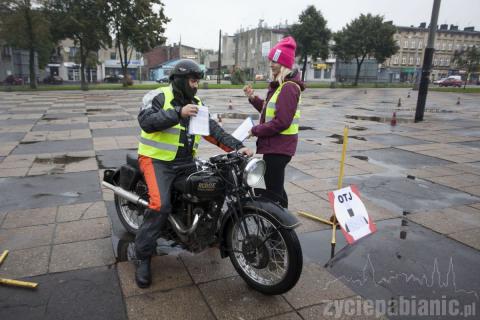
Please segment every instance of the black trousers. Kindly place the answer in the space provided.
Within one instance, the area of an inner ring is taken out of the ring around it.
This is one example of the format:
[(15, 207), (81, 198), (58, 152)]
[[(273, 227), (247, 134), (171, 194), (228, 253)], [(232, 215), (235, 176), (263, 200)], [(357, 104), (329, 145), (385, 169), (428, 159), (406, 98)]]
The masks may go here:
[(273, 194), (274, 200), (278, 200), (281, 206), (288, 209), (288, 197), (284, 189), (285, 169), (287, 165), (291, 160), (291, 156), (284, 155), (280, 154), (264, 154), (263, 159), (266, 163), (265, 181), (266, 189), (269, 193)]
[(171, 195), (172, 184), (176, 177), (185, 175), (185, 170), (176, 170), (172, 167), (181, 163), (174, 163), (176, 162), (167, 163), (151, 158), (141, 156), (139, 159), (139, 166), (148, 187), (149, 199), (149, 206), (144, 213), (144, 220), (137, 233), (135, 239), (136, 257), (142, 260), (151, 256), (155, 253), (156, 245), (156, 241), (160, 236), (167, 221), (168, 215), (172, 212)]

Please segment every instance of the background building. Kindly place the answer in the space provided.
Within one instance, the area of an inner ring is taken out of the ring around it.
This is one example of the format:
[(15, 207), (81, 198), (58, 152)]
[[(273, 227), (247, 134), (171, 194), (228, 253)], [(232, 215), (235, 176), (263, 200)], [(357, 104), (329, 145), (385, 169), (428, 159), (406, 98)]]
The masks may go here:
[(269, 27), (260, 20), (258, 27), (253, 29), (240, 29), (234, 36), (226, 35), (222, 36), (222, 66), (231, 71), (235, 66), (241, 68), (246, 72), (247, 78), (252, 79), (255, 75), (259, 75), (266, 79), (269, 75), (270, 71), (269, 62), (267, 57), (270, 50), (275, 44), (287, 34), (288, 25), (279, 25), (275, 27)]
[(157, 47), (144, 54), (145, 68), (148, 74), (148, 79), (155, 81), (161, 79), (166, 76), (168, 76), (168, 71), (172, 68), (172, 62), (174, 66), (176, 60), (181, 59), (191, 59), (199, 63), (202, 63), (201, 59), (204, 59), (204, 55), (202, 55), (202, 50), (181, 44), (174, 43), (173, 45), (166, 45)]
[[(7, 76), (12, 75), (16, 77), (22, 78), (23, 83), (29, 83), (29, 52), (26, 50), (15, 49), (4, 44), (0, 40), (0, 81), (4, 81)], [(37, 56), (35, 53), (35, 67), (36, 73), (39, 77), (39, 73)]]
[[(399, 47), (399, 51), (382, 65), (382, 72), (387, 75), (388, 81), (415, 81), (416, 77), (420, 75), (423, 57), (428, 38), (428, 28), (425, 23), (421, 23), (419, 27), (409, 27), (397, 26), (397, 32), (394, 36)], [(452, 64), (453, 55), (456, 50), (464, 49), (474, 46), (480, 47), (480, 32), (475, 31), (473, 27), (467, 27), (460, 31), (458, 26), (453, 25), (441, 24), (437, 30), (435, 38), (435, 50), (433, 60), (433, 67), (430, 79), (435, 80), (459, 72)]]

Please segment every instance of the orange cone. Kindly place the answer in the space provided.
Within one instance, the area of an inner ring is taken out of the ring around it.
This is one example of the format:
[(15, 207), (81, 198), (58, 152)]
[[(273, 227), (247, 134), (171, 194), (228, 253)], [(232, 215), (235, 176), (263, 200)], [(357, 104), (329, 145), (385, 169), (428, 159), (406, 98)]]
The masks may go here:
[(229, 101), (228, 109), (231, 110), (233, 109), (232, 102), (231, 98)]
[(393, 114), (390, 124), (392, 125), (390, 126), (395, 126), (397, 124), (396, 113), (397, 112), (393, 112)]

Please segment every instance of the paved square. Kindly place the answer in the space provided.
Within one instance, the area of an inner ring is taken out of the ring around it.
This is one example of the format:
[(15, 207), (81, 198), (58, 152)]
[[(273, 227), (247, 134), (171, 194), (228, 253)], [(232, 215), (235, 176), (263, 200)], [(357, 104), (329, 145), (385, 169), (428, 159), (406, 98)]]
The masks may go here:
[[(412, 123), (417, 92), (407, 99), (408, 89), (368, 89), (368, 93), (354, 89), (307, 89), (302, 97), (302, 113), (297, 154), (287, 167), (285, 187), (289, 196), (290, 210), (302, 223), (297, 232), (302, 245), (304, 264), (302, 276), (296, 287), (282, 296), (265, 296), (249, 288), (238, 275), (228, 259), (221, 259), (216, 247), (194, 255), (160, 241), (153, 264), (154, 282), (151, 288), (142, 291), (134, 283), (134, 266), (128, 260), (132, 236), (127, 235), (116, 215), (111, 192), (100, 187), (103, 169), (117, 167), (124, 163), (126, 154), (136, 152), (139, 128), (136, 117), (144, 91), (48, 92), (0, 93), (0, 250), (10, 249), (9, 257), (0, 267), (0, 277), (22, 278), (40, 283), (39, 289), (33, 292), (0, 286), (0, 319), (22, 319), (44, 314), (48, 319), (90, 319), (94, 309), (99, 319), (324, 319), (324, 311), (330, 300), (392, 299), (399, 296), (436, 297), (443, 294), (464, 304), (474, 301), (479, 302), (480, 284), (475, 268), (480, 262), (480, 113), (478, 95), (462, 94), (462, 105), (456, 105), (458, 93), (429, 92), (424, 123)], [(327, 193), (336, 189), (341, 156), (343, 127), (350, 126), (344, 184), (356, 183), (370, 215), (377, 222), (378, 232), (352, 246), (347, 245), (340, 231), (336, 235), (336, 257), (330, 261), (331, 230), (325, 225), (299, 215), (299, 210), (328, 219), (332, 212)], [(223, 128), (231, 133), (248, 114), (258, 120), (258, 115), (239, 90), (200, 90), (199, 94), (214, 113), (223, 114)], [(199, 155), (205, 158), (223, 151), (202, 140)], [(393, 111), (397, 112), (398, 126), (389, 126)], [(255, 140), (245, 142), (255, 149)], [(257, 94), (264, 96), (267, 90), (257, 90)], [(397, 107), (398, 98), (402, 98), (402, 107)], [(227, 110), (230, 99), (234, 110)]]

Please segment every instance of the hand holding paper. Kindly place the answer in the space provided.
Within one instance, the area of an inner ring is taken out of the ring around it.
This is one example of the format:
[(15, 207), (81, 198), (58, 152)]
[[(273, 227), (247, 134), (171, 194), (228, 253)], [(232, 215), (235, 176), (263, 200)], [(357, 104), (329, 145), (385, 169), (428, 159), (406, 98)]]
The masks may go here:
[(204, 136), (206, 136), (210, 135), (209, 120), (209, 115), (208, 108), (205, 106), (199, 106), (198, 108), (198, 112), (196, 116), (191, 116), (190, 118), (189, 129), (189, 134), (196, 134)]
[(232, 136), (238, 140), (242, 142), (250, 136), (250, 132), (254, 125), (254, 123), (251, 117), (247, 117), (237, 129), (233, 132)]

